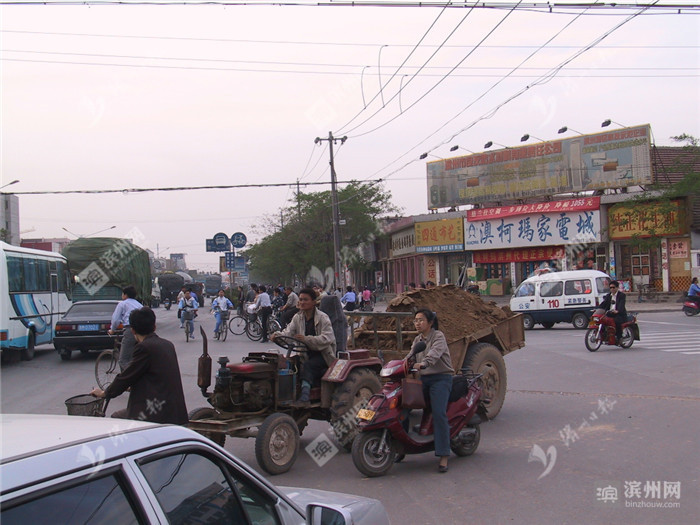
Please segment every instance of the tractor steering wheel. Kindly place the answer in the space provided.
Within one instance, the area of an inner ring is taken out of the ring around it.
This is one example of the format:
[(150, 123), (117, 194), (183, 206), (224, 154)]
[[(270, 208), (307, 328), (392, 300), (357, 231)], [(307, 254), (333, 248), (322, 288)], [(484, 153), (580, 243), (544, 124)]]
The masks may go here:
[(307, 352), (310, 350), (309, 346), (304, 342), (300, 341), (293, 337), (289, 336), (281, 335), (277, 335), (273, 341), (274, 343), (287, 351), (287, 358), (291, 357), (291, 352), (298, 352), (302, 353)]

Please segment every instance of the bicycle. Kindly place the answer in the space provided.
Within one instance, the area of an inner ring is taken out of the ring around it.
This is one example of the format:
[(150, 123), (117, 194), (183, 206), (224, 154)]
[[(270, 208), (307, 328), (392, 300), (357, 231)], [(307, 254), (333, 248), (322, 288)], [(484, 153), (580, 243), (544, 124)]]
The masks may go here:
[(100, 353), (97, 358), (95, 364), (95, 379), (100, 389), (105, 390), (113, 380), (116, 375), (121, 371), (118, 363), (120, 355), (122, 333), (118, 333), (113, 336), (115, 340), (113, 349), (105, 350)]
[(194, 340), (194, 322), (195, 310), (194, 310), (187, 307), (183, 309), (182, 308), (181, 317), (184, 322), (185, 338), (187, 343), (191, 336)]
[(653, 284), (642, 284), (639, 288), (638, 302), (651, 301), (658, 302), (658, 292)]
[(377, 302), (383, 302), (385, 298), (385, 294), (383, 286), (379, 286), (381, 287), (377, 287), (371, 295), (372, 306), (374, 307), (375, 306)]
[(225, 341), (229, 330), (228, 326), (229, 320), (229, 314), (230, 314), (228, 310), (222, 312), (218, 307), (215, 311), (219, 312), (221, 316), (221, 323), (219, 329), (219, 331), (215, 332), (214, 338), (217, 340)]

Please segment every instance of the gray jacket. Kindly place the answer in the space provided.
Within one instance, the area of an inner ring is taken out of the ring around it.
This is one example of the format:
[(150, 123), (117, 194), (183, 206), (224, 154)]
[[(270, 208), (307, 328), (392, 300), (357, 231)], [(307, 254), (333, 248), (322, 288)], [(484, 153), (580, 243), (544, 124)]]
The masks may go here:
[[(409, 356), (415, 356), (416, 362), (427, 366), (421, 370), (421, 375), (442, 374), (448, 373), (454, 375), (449, 349), (444, 334), (438, 330), (431, 329), (426, 338), (420, 335), (414, 340)], [(425, 341), (426, 347), (424, 351), (415, 353), (416, 344), (421, 341)]]
[[(321, 311), (317, 308), (314, 309), (314, 324), (316, 336), (306, 336), (305, 341), (311, 350), (321, 352), (327, 365), (330, 366), (336, 358), (336, 342), (335, 337), (329, 316)], [(303, 311), (299, 311), (292, 318), (290, 322), (282, 332), (276, 332), (276, 335), (293, 336), (298, 334), (305, 335), (305, 319)]]

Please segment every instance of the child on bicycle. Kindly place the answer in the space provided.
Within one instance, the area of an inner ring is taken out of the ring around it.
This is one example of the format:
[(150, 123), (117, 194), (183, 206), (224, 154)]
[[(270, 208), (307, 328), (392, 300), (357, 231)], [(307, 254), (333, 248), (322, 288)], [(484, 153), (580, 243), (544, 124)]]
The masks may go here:
[(233, 309), (233, 303), (225, 296), (223, 288), (218, 291), (218, 295), (212, 302), (212, 307), (211, 311), (213, 312), (216, 319), (216, 324), (214, 332), (215, 337), (219, 333), (223, 319), (228, 317), (228, 313), (230, 309)]

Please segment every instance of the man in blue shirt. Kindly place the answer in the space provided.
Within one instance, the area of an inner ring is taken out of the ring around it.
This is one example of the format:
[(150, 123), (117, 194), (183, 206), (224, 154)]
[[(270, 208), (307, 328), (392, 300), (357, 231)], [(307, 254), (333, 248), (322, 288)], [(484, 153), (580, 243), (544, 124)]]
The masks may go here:
[(700, 287), (698, 284), (698, 278), (694, 277), (691, 282), (691, 285), (688, 291), (688, 298), (693, 301), (700, 306)]
[(136, 344), (136, 340), (130, 328), (129, 318), (131, 311), (144, 307), (141, 303), (135, 299), (137, 293), (134, 286), (130, 285), (123, 288), (122, 293), (122, 300), (117, 306), (112, 316), (110, 328), (108, 332), (112, 336), (121, 325), (124, 330), (120, 353), (119, 362), (120, 370), (125, 370), (129, 364), (131, 360), (134, 348)]
[(179, 308), (182, 312), (181, 317), (184, 323), (186, 312), (192, 312), (193, 316), (190, 320), (190, 322), (184, 324), (183, 328), (190, 331), (189, 339), (194, 339), (194, 316), (196, 316), (199, 304), (196, 299), (193, 298), (191, 292), (187, 290), (184, 296), (181, 300), (179, 304)]
[(216, 320), (216, 324), (214, 332), (215, 335), (219, 333), (222, 322), (222, 318), (228, 310), (233, 308), (232, 302), (226, 297), (223, 289), (218, 291), (218, 295), (212, 302), (212, 310), (214, 313)]

